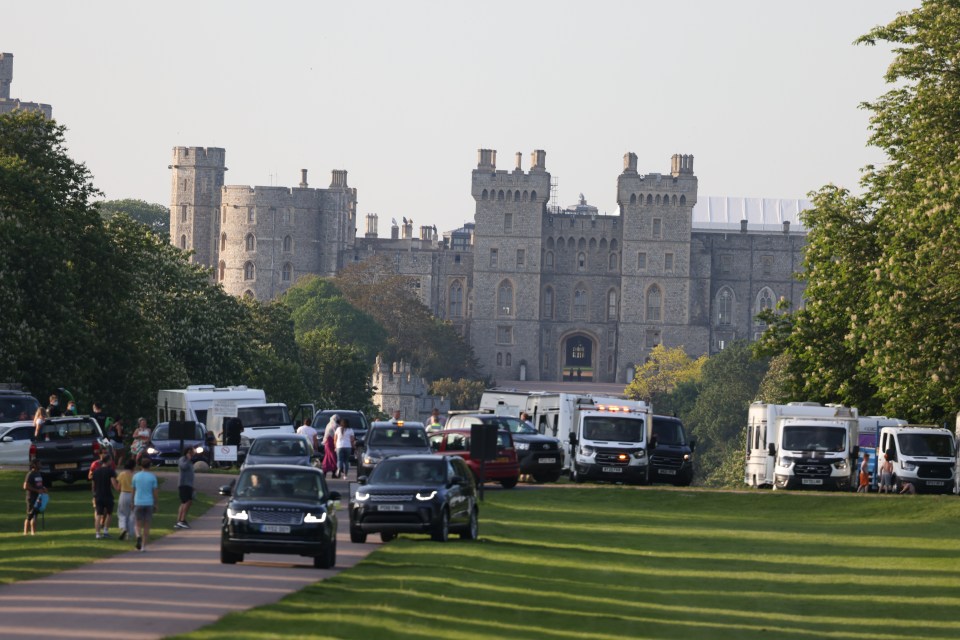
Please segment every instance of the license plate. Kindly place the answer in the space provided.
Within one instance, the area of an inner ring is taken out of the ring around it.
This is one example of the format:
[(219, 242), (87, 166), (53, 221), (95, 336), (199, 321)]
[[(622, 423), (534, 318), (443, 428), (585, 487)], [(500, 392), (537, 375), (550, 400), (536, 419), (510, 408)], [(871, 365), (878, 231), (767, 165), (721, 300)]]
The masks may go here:
[(619, 467), (602, 467), (602, 472), (605, 473), (622, 473), (623, 469)]
[(659, 472), (662, 475), (669, 475), (673, 476), (677, 474), (677, 471), (672, 469), (660, 469)]
[(927, 485), (930, 486), (944, 486), (944, 482), (942, 481), (927, 481)]
[(261, 526), (261, 531), (267, 533), (290, 533), (291, 529), (290, 525), (272, 525), (266, 524)]
[(509, 457), (505, 456), (501, 456), (496, 459), (496, 462), (501, 463), (506, 463), (510, 461)]
[(391, 512), (403, 511), (404, 509), (403, 505), (397, 504), (382, 504), (378, 506), (378, 511), (393, 511)]
[(813, 479), (805, 478), (800, 481), (804, 485), (822, 485), (824, 480), (820, 479)]
[(65, 463), (61, 464), (56, 464), (54, 468), (59, 470), (62, 469), (76, 469), (77, 467), (76, 463)]
[(540, 458), (539, 461), (540, 464), (552, 464), (556, 463), (556, 458), (552, 457), (548, 457), (550, 458)]

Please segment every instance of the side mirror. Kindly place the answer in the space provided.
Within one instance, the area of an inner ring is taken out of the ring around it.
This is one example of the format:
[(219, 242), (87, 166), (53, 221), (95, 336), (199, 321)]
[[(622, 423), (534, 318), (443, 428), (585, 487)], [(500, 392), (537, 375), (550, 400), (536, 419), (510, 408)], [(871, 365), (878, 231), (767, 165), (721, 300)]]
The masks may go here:
[(12, 436), (6, 436), (2, 438), (2, 442), (6, 443), (13, 442), (13, 440)]
[(232, 485), (221, 485), (218, 491), (219, 495), (224, 496), (232, 496)]
[(368, 482), (368, 477), (366, 476), (359, 476), (357, 479), (357, 483), (360, 485), (364, 485)]
[(335, 501), (339, 501), (342, 497), (340, 492), (338, 491), (330, 491), (328, 495), (328, 500)]
[(455, 475), (451, 478), (449, 486), (463, 485), (467, 483), (466, 482), (463, 476)]
[(694, 451), (696, 447), (697, 441), (696, 437), (692, 437), (689, 441), (689, 446), (692, 453)]
[(769, 443), (768, 446), (768, 455), (771, 456), (776, 456), (777, 452), (777, 448), (775, 443)]

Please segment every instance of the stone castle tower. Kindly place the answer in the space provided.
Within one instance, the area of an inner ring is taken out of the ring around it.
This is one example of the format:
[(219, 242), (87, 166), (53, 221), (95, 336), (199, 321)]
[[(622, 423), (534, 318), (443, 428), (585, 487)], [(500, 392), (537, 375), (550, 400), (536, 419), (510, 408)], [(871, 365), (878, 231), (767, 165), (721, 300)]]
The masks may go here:
[(48, 119), (52, 119), (52, 107), (48, 104), (23, 101), (15, 98), (11, 98), (11, 86), (13, 78), (13, 59), (14, 57), (12, 53), (0, 53), (0, 114), (7, 113), (16, 109), (31, 111), (39, 111)]
[(194, 260), (213, 269), (215, 278), (233, 295), (247, 295), (266, 300), (282, 293), (303, 274), (334, 275), (341, 266), (341, 255), (352, 246), (356, 233), (356, 190), (347, 185), (347, 171), (333, 170), (329, 189), (309, 188), (306, 170), (302, 170), (300, 184), (296, 188), (224, 185), (225, 153), (220, 148), (176, 147), (172, 166), (171, 242), (182, 249), (194, 251)]
[(450, 410), (449, 398), (429, 395), (426, 381), (411, 371), (410, 364), (402, 361), (387, 365), (378, 354), (371, 379), (372, 386), (375, 390), (372, 401), (390, 416), (396, 410), (401, 411), (401, 420), (426, 422), (435, 407), (444, 415)]

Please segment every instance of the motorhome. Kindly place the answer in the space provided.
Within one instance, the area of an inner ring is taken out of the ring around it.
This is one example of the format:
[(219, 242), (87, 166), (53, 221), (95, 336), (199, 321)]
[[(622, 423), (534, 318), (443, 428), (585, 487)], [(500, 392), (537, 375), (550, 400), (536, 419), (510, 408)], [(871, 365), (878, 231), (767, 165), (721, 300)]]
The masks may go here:
[(652, 446), (652, 407), (644, 402), (583, 394), (535, 392), (528, 396), (526, 410), (540, 432), (558, 438), (567, 448), (567, 454), (564, 458), (565, 469), (573, 481), (600, 480), (645, 483), (650, 482), (650, 450)]
[[(884, 416), (860, 416), (858, 420), (858, 428), (859, 432), (858, 441), (860, 459), (865, 452), (869, 455), (868, 466), (868, 473), (870, 480), (869, 489), (873, 491), (878, 488), (877, 465), (877, 445), (880, 429), (885, 426), (905, 426), (908, 421)], [(857, 462), (857, 473), (859, 473), (860, 462)]]
[(775, 489), (811, 488), (845, 490), (851, 488), (854, 482), (859, 451), (858, 438), (858, 412), (856, 408), (807, 402), (794, 402), (784, 405), (755, 402), (749, 407), (746, 440), (745, 484), (755, 487), (771, 486)]
[(906, 483), (911, 483), (917, 492), (928, 493), (946, 493), (953, 492), (955, 485), (956, 459), (957, 454), (955, 435), (946, 429), (933, 426), (908, 426), (885, 426), (880, 429), (878, 451), (887, 456), (893, 466), (893, 474), (898, 492)]
[(519, 417), (520, 412), (526, 410), (526, 404), (530, 393), (514, 389), (498, 388), (492, 388), (484, 391), (482, 395), (479, 408), (479, 412), (490, 413), (507, 416)]

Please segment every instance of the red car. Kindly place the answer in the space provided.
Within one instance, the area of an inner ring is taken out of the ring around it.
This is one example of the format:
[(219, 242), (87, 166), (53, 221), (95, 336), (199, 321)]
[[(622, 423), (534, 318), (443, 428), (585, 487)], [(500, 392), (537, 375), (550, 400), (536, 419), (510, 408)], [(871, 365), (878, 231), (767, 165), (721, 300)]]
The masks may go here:
[[(505, 489), (513, 488), (518, 482), (520, 470), (517, 455), (510, 432), (505, 430), (499, 430), (497, 436), (497, 444), (498, 450), (496, 459), (487, 461), (485, 467), (485, 482), (498, 482)], [(435, 453), (443, 455), (455, 455), (464, 459), (472, 470), (476, 478), (481, 478), (481, 462), (470, 458), (470, 447), (471, 429), (451, 429), (434, 433), (429, 436), (431, 449)]]

